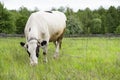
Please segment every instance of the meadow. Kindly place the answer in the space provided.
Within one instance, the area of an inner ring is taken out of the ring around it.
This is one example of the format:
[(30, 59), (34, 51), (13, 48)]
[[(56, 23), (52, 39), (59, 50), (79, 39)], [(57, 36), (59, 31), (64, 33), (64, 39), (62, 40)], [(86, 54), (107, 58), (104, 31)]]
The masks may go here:
[(27, 53), (24, 48), (22, 48), (19, 44), (19, 42), (24, 41), (26, 40), (23, 38), (0, 38), (0, 80), (120, 80), (120, 38), (114, 37), (105, 38), (103, 37), (82, 37), (80, 38), (64, 38), (63, 41), (62, 48), (60, 51), (60, 55), (58, 59), (54, 59), (53, 56), (55, 48), (53, 44), (51, 42), (49, 45), (48, 52), (47, 57), (48, 55), (48, 63), (44, 63), (43, 60), (43, 56), (42, 51), (40, 48), (40, 53), (38, 65), (36, 66), (30, 66), (29, 62), (29, 58)]

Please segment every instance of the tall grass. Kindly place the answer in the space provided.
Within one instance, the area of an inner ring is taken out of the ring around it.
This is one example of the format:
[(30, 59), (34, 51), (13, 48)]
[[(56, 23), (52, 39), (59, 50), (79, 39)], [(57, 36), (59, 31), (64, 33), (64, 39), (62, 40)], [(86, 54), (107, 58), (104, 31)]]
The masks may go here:
[(44, 63), (43, 60), (42, 49), (40, 52), (39, 62), (38, 65), (33, 67), (29, 65), (29, 58), (27, 53), (19, 44), (20, 41), (25, 41), (25, 39), (21, 38), (0, 38), (0, 80), (119, 80), (120, 78), (120, 38), (91, 38), (85, 37), (87, 38), (64, 38), (61, 51), (60, 50), (60, 55), (58, 59), (54, 60), (53, 57), (53, 56), (55, 49), (54, 45), (51, 43), (50, 43), (47, 56), (48, 56), (48, 63)]

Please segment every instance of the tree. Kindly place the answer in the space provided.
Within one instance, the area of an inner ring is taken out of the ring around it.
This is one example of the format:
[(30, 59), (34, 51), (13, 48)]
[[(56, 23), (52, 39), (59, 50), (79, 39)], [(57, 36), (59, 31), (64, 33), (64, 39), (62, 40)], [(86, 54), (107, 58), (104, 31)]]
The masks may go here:
[(82, 23), (81, 22), (77, 20), (78, 19), (73, 17), (75, 16), (69, 16), (67, 21), (67, 25), (66, 34), (74, 35), (75, 34), (79, 34), (83, 32), (82, 25)]
[(108, 30), (106, 26), (106, 14), (107, 10), (105, 10), (102, 6), (96, 11), (100, 16), (101, 17), (97, 17), (101, 19), (101, 34), (102, 34), (108, 33)]
[(120, 34), (120, 25), (116, 28), (115, 32), (116, 34)]
[(21, 8), (20, 6), (19, 13), (23, 16), (29, 17), (31, 13), (32, 12), (25, 7), (23, 5)]
[(61, 6), (62, 7), (58, 8), (58, 11), (63, 12), (65, 12), (65, 8)]
[(91, 25), (90, 32), (94, 34), (100, 34), (101, 30), (101, 19), (97, 18), (96, 18), (91, 21)]
[(83, 15), (81, 16), (81, 20), (83, 25), (83, 29), (84, 33), (88, 34), (89, 32), (90, 34), (90, 29), (91, 21), (93, 18), (92, 11), (88, 8), (86, 8), (84, 12), (80, 15)]
[(14, 33), (16, 28), (15, 27), (13, 20), (9, 11), (5, 8), (4, 7), (4, 6), (1, 2), (0, 5), (0, 33)]
[(19, 11), (20, 15), (16, 21), (16, 33), (21, 34), (25, 33), (24, 32), (24, 29), (28, 18), (30, 15), (32, 11), (30, 11), (25, 7), (21, 7)]
[(117, 11), (115, 7), (113, 6), (112, 6), (108, 9), (106, 17), (106, 23), (107, 25), (106, 26), (108, 30), (109, 33), (115, 33), (113, 32), (117, 29), (116, 28), (119, 24), (118, 20), (119, 22)]
[(117, 9), (118, 21), (118, 26), (120, 23), (120, 19), (119, 21), (120, 17), (120, 6), (118, 6)]
[(24, 30), (28, 17), (24, 16), (22, 16), (20, 17), (16, 20), (16, 23), (17, 29), (16, 33), (21, 34), (25, 33), (24, 32)]
[(78, 18), (75, 13), (71, 8), (67, 7), (65, 14), (66, 14), (67, 18), (67, 25), (66, 34), (69, 35), (73, 35), (78, 34), (78, 35), (83, 32), (83, 28), (82, 23)]
[(103, 15), (107, 14), (106, 13), (106, 11), (101, 5), (100, 8), (97, 10), (98, 14)]
[(65, 11), (66, 16), (74, 15), (74, 12), (71, 8), (67, 7), (66, 12)]

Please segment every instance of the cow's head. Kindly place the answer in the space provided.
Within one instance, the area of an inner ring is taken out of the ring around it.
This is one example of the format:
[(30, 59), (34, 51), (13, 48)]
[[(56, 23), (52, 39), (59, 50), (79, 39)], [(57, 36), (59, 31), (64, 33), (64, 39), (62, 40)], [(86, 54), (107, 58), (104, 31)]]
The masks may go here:
[(36, 39), (32, 39), (30, 40), (26, 43), (22, 42), (20, 42), (20, 45), (26, 49), (28, 54), (30, 58), (30, 63), (31, 65), (35, 65), (38, 64), (39, 50), (39, 48), (45, 45), (46, 45), (47, 42), (43, 40), (44, 41), (40, 42)]

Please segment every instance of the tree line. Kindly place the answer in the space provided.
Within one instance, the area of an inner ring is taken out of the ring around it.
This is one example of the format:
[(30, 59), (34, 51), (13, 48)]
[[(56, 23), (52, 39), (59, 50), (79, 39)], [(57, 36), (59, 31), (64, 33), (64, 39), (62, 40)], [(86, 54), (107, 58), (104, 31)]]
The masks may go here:
[[(80, 9), (76, 12), (72, 9), (68, 7), (65, 8), (63, 7), (58, 8), (60, 9), (52, 8), (51, 11), (56, 10), (60, 11), (65, 13), (67, 17), (67, 26), (65, 34), (68, 35), (72, 35), (89, 34), (120, 34), (120, 7), (119, 5), (116, 9), (114, 6), (110, 6), (109, 9), (104, 9), (102, 6), (98, 8), (100, 9), (95, 10), (91, 10), (88, 8), (87, 8), (83, 10)], [(0, 33), (13, 34), (24, 34), (24, 28), (30, 14), (34, 12), (39, 11), (36, 7), (34, 10), (29, 10), (25, 7), (20, 7), (19, 10), (9, 10), (3, 6), (5, 5), (0, 2)]]

